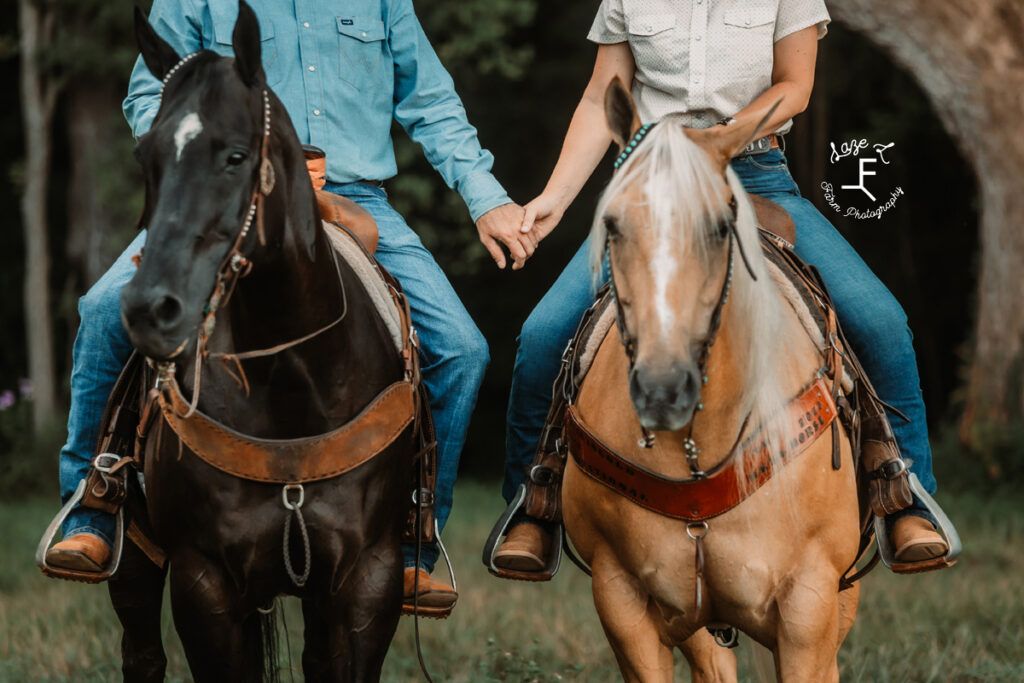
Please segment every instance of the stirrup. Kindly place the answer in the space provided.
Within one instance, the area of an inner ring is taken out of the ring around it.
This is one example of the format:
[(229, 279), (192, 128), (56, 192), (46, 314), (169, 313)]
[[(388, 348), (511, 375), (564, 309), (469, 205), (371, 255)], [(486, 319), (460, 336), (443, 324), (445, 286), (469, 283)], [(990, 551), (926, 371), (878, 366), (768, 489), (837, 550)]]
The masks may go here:
[(883, 564), (895, 573), (904, 574), (917, 573), (946, 568), (955, 564), (962, 550), (962, 543), (954, 526), (942, 509), (925, 490), (914, 473), (908, 473), (908, 483), (912, 492), (935, 518), (938, 530), (948, 544), (949, 549), (944, 556), (915, 562), (900, 562), (895, 559), (884, 517), (875, 516), (874, 525), (876, 541)]
[(124, 532), (124, 507), (120, 507), (117, 513), (113, 547), (111, 559), (104, 570), (100, 572), (92, 572), (55, 567), (47, 563), (46, 555), (63, 523), (77, 504), (82, 500), (85, 494), (86, 479), (82, 479), (73, 495), (52, 520), (43, 535), (37, 547), (35, 557), (36, 565), (44, 575), (54, 578), (94, 584), (107, 580), (117, 572), (122, 555)]
[[(452, 612), (457, 603), (457, 598), (456, 602), (447, 607), (429, 607), (421, 605), (416, 606), (403, 600), (401, 611), (401, 615), (417, 615), (421, 617), (437, 619), (446, 619)], [(436, 518), (435, 517), (434, 522), (435, 541), (438, 545), (444, 558), (451, 581), (453, 591), (457, 592), (457, 581), (453, 566), (445, 546), (443, 543)]]
[(516, 513), (522, 508), (526, 497), (526, 483), (520, 485), (515, 496), (500, 517), (491, 531), (485, 543), (482, 554), (482, 561), (490, 573), (501, 578), (526, 581), (539, 582), (551, 580), (558, 570), (560, 565), (563, 544), (564, 530), (561, 524), (557, 525), (552, 532), (551, 550), (545, 568), (536, 572), (530, 572), (510, 570), (497, 567), (494, 563), (494, 559), (501, 541), (506, 535), (509, 526)]

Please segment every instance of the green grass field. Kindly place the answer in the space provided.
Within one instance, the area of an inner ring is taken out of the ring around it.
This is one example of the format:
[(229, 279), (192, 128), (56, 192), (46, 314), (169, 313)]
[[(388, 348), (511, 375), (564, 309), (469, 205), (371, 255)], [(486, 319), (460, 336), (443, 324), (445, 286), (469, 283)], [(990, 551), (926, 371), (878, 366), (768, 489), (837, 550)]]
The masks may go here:
[[(956, 567), (942, 572), (901, 578), (879, 568), (864, 582), (858, 620), (839, 655), (843, 681), (1024, 681), (1024, 498), (1018, 495), (957, 494), (941, 498), (957, 524), (967, 549)], [(496, 488), (463, 481), (456, 490), (456, 510), (445, 536), (455, 561), (462, 598), (449, 620), (420, 622), (427, 661), (437, 681), (616, 681), (620, 678), (591, 604), (587, 578), (567, 563), (553, 582), (539, 585), (501, 581), (490, 576), (479, 562), (481, 543), (501, 508)], [(55, 501), (39, 499), (0, 506), (0, 681), (108, 681), (118, 679), (120, 632), (104, 588), (47, 580), (34, 568), (32, 556), (38, 537), (55, 508)], [(419, 681), (411, 621), (406, 617), (400, 627), (383, 673), (385, 681)], [(291, 653), (291, 675), (287, 648), (282, 640), (282, 680), (300, 680), (301, 621), (296, 600), (287, 600), (285, 612)], [(191, 680), (168, 612), (164, 617), (170, 681)], [(678, 656), (678, 680), (689, 680), (682, 657)]]

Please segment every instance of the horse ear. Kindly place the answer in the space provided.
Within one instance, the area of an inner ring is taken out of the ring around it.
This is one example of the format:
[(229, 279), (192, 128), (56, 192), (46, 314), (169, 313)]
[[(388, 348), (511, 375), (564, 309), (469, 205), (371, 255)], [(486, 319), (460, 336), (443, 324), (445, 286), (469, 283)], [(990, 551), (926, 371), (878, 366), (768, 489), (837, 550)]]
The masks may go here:
[(265, 76), (261, 61), (261, 50), (259, 24), (255, 13), (245, 0), (239, 0), (239, 6), (238, 15), (232, 37), (236, 68), (244, 83), (250, 87), (265, 82)]
[(761, 134), (768, 121), (782, 102), (781, 97), (755, 123), (751, 120), (741, 124), (737, 123), (727, 126), (714, 126), (710, 129), (687, 131), (691, 138), (707, 150), (712, 156), (721, 165), (723, 170), (736, 155), (744, 149)]
[(615, 76), (605, 91), (605, 112), (608, 125), (614, 140), (618, 145), (620, 151), (625, 148), (627, 143), (639, 129), (641, 125), (633, 99), (619, 77)]
[(180, 57), (170, 45), (157, 34), (140, 8), (137, 5), (134, 9), (134, 25), (135, 37), (142, 57), (151, 74), (160, 81), (164, 79), (168, 71), (180, 61)]

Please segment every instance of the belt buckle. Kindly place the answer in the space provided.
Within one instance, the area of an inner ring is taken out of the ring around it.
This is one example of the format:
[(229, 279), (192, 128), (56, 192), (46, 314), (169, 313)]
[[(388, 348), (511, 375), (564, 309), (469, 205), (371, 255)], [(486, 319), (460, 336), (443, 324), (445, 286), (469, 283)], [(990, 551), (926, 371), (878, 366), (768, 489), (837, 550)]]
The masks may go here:
[(747, 154), (754, 154), (769, 151), (771, 148), (770, 136), (764, 136), (764, 137), (757, 139), (750, 143), (744, 151)]

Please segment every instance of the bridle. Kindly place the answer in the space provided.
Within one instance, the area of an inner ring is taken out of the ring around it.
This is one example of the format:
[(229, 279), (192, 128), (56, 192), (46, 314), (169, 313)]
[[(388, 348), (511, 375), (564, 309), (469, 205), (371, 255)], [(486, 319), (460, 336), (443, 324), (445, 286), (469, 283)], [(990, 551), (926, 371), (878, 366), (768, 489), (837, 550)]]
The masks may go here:
[[(249, 384), (241, 364), (243, 360), (273, 355), (312, 339), (339, 324), (347, 314), (347, 298), (335, 249), (330, 249), (342, 295), (342, 312), (332, 322), (306, 335), (268, 348), (237, 353), (209, 352), (206, 347), (215, 327), (217, 313), (230, 299), (239, 281), (252, 271), (255, 262), (242, 251), (243, 244), (255, 223), (260, 246), (266, 246), (264, 226), (264, 202), (274, 189), (276, 182), (274, 167), (269, 157), (269, 144), (271, 129), (271, 105), (268, 90), (264, 87), (261, 91), (262, 113), (258, 179), (253, 188), (245, 217), (232, 245), (219, 266), (213, 290), (204, 308), (204, 318), (197, 331), (192, 398), (187, 412), (180, 417), (187, 418), (194, 414), (198, 406), (202, 363), (203, 358), (216, 358), (225, 363), (225, 367), (248, 397)], [(157, 363), (157, 387), (174, 381), (175, 365), (173, 360), (187, 344), (187, 338), (167, 362)], [(162, 82), (161, 95), (174, 74), (203, 51), (197, 51), (184, 57), (168, 71)], [(227, 363), (234, 363), (234, 372)]]
[[(734, 271), (735, 253), (739, 251), (742, 261), (752, 279), (756, 281), (757, 277), (746, 254), (737, 229), (738, 204), (734, 193), (729, 200), (729, 215), (725, 220), (724, 226), (728, 241), (727, 269), (698, 354), (697, 363), (702, 385), (707, 385), (708, 379), (706, 368), (711, 349), (716, 340), (721, 324), (723, 310), (729, 298)], [(618, 294), (611, 259), (612, 242), (611, 235), (606, 234), (605, 252), (609, 261), (609, 283), (610, 293), (616, 307), (616, 326), (628, 359), (630, 371), (634, 369), (636, 348), (635, 340), (626, 323), (624, 307)], [(655, 123), (647, 123), (642, 126), (625, 146), (615, 161), (613, 166), (615, 173), (638, 147)], [(689, 425), (688, 434), (683, 443), (687, 459), (695, 479), (705, 475), (697, 466), (697, 455), (700, 451), (692, 437), (695, 414)], [(646, 448), (653, 447), (655, 440), (653, 433), (641, 426), (643, 434), (638, 444)], [(696, 412), (703, 409), (702, 403), (698, 402)], [(741, 435), (746, 426), (748, 415), (740, 431)]]

